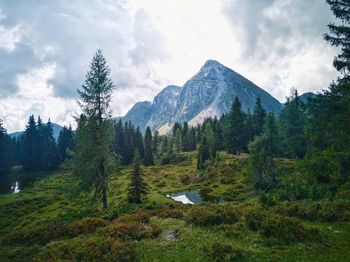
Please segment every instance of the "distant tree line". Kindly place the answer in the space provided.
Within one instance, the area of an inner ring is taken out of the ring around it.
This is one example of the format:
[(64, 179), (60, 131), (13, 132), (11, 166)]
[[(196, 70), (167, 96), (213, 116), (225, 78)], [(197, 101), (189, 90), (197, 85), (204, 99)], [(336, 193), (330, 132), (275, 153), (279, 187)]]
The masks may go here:
[(20, 165), (27, 171), (48, 171), (54, 169), (66, 159), (68, 150), (73, 150), (74, 142), (74, 135), (71, 127), (65, 127), (61, 130), (57, 142), (53, 136), (53, 129), (50, 120), (46, 123), (43, 123), (39, 115), (37, 122), (32, 114), (29, 118), (25, 131), (17, 137), (11, 138), (8, 136), (0, 121), (0, 163), (1, 173), (8, 172), (11, 166)]

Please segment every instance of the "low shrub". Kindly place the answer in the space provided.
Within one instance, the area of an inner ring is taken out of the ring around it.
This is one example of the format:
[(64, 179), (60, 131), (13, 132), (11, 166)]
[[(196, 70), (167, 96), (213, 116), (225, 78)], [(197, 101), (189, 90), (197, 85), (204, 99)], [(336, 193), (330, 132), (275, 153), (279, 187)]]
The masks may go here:
[(97, 218), (87, 217), (72, 223), (72, 224), (69, 225), (69, 230), (72, 235), (73, 236), (77, 236), (83, 234), (89, 234), (95, 232), (96, 228), (102, 226), (106, 226), (108, 225), (108, 221), (104, 220), (105, 219)]
[(243, 252), (242, 248), (226, 244), (220, 243), (215, 243), (211, 246), (210, 250), (206, 250), (206, 251), (213, 261), (239, 261), (243, 260), (244, 250)]
[(71, 261), (135, 261), (136, 253), (133, 244), (116, 241), (111, 238), (90, 238), (88, 239), (79, 239), (72, 241), (59, 242), (55, 242), (44, 247), (38, 255), (38, 261), (56, 261), (60, 260)]
[(227, 224), (233, 224), (237, 222), (241, 216), (239, 210), (229, 205), (225, 205), (223, 206), (215, 206), (210, 207), (198, 206), (194, 206), (190, 209), (185, 218), (187, 222), (197, 225), (202, 226), (210, 225)]
[(320, 238), (320, 234), (318, 230), (314, 228), (310, 229), (307, 229), (302, 225), (301, 220), (276, 214), (264, 212), (265, 211), (259, 211), (249, 214), (246, 218), (246, 224), (249, 229), (256, 231), (264, 237), (269, 238), (275, 238), (287, 243), (302, 241), (308, 238), (313, 239)]
[(163, 211), (156, 215), (161, 218), (169, 218), (180, 219), (184, 217), (184, 215), (182, 211), (174, 209), (168, 209)]
[(134, 213), (128, 214), (124, 214), (118, 217), (114, 220), (114, 222), (123, 223), (147, 223), (151, 217), (155, 215), (156, 213), (156, 211), (152, 210), (141, 210), (139, 211)]
[(125, 224), (127, 223), (115, 223), (105, 228), (104, 235), (110, 237), (123, 240), (139, 240), (147, 238), (152, 238), (156, 237), (161, 233), (161, 229), (156, 225), (147, 225), (131, 223)]
[(107, 221), (99, 218), (85, 218), (74, 222), (70, 224), (58, 223), (49, 224), (27, 227), (23, 229), (16, 231), (12, 232), (5, 236), (5, 243), (12, 244), (23, 244), (27, 245), (40, 244), (40, 245), (45, 244), (53, 240), (57, 240), (67, 238), (75, 237), (82, 234), (89, 234), (95, 232), (96, 228), (100, 226), (105, 226), (109, 223)]
[(275, 213), (295, 217), (312, 221), (316, 221), (317, 220), (326, 222), (343, 221), (346, 216), (346, 212), (350, 212), (350, 200), (339, 200), (329, 201), (327, 200), (315, 202), (316, 201), (302, 201), (286, 202), (282, 202), (275, 206), (274, 209)]

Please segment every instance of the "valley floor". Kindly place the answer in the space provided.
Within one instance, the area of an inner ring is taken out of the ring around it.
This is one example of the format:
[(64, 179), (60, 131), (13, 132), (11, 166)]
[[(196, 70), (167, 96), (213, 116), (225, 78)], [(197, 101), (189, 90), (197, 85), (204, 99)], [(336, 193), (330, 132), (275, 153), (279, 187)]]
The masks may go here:
[[(102, 211), (99, 206), (93, 205), (89, 196), (79, 196), (73, 193), (76, 182), (69, 169), (61, 169), (46, 175), (19, 193), (0, 195), (0, 261), (186, 261), (349, 261), (350, 253), (350, 202), (346, 200), (331, 202), (298, 201), (278, 204), (270, 207), (261, 205), (245, 170), (248, 161), (244, 156), (239, 158), (220, 152), (220, 160), (206, 172), (200, 173), (196, 168), (196, 153), (185, 153), (186, 160), (176, 165), (158, 165), (142, 168), (143, 176), (149, 187), (149, 194), (142, 205), (129, 205), (126, 201), (127, 190), (132, 167), (128, 165), (112, 175), (109, 192), (109, 207), (107, 211)], [(199, 205), (183, 205), (165, 196), (170, 193), (184, 191), (193, 189), (200, 190), (207, 195), (223, 197), (225, 201), (221, 203), (206, 202)]]

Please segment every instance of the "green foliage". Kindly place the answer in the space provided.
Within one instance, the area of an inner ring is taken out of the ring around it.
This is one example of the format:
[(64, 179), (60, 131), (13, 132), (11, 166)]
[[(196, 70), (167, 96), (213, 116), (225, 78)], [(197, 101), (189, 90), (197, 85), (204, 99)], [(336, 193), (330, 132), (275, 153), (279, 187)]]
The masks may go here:
[(78, 176), (81, 180), (79, 189), (83, 191), (90, 191), (94, 190), (94, 197), (102, 200), (103, 208), (107, 209), (107, 193), (110, 173), (107, 169), (108, 164), (112, 159), (110, 153), (111, 146), (113, 141), (113, 127), (110, 119), (111, 113), (109, 104), (111, 99), (113, 84), (109, 76), (110, 70), (103, 55), (101, 50), (98, 50), (93, 58), (90, 69), (87, 74), (85, 82), (82, 86), (82, 90), (77, 90), (81, 100), (79, 103), (83, 112), (78, 120), (78, 125), (76, 133), (76, 164), (74, 170), (74, 174)]
[(136, 256), (134, 245), (130, 243), (126, 243), (118, 241), (112, 238), (96, 237), (97, 238), (79, 239), (68, 242), (54, 242), (46, 246), (38, 255), (39, 260), (44, 261), (55, 261), (59, 260), (78, 261), (134, 261)]
[(239, 247), (221, 243), (214, 243), (209, 250), (206, 251), (213, 261), (242, 261), (244, 256), (244, 251)]
[(246, 115), (243, 111), (241, 103), (238, 97), (235, 97), (235, 101), (234, 99), (231, 110), (228, 115), (226, 124), (224, 128), (224, 146), (227, 151), (231, 153), (239, 155), (242, 150), (246, 147), (248, 140), (247, 133), (246, 135), (245, 125)]
[(275, 118), (273, 113), (268, 113), (265, 119), (264, 130), (263, 135), (255, 137), (254, 141), (249, 144), (249, 158), (253, 171), (254, 183), (257, 189), (267, 191), (274, 187), (276, 182), (275, 173), (275, 166), (273, 158), (276, 156), (279, 150), (278, 137), (278, 132)]
[(73, 150), (74, 144), (74, 134), (70, 125), (68, 129), (65, 125), (61, 131), (60, 130), (59, 136), (57, 142), (57, 146), (59, 158), (60, 162), (62, 162), (67, 158), (69, 158), (69, 154), (66, 153), (70, 150)]
[(231, 207), (225, 206), (227, 207), (219, 207), (211, 208), (207, 206), (206, 207), (202, 206), (193, 206), (189, 211), (185, 218), (189, 223), (201, 226), (215, 225), (224, 224), (232, 224), (236, 223), (239, 219), (241, 215), (238, 209)]
[(305, 126), (306, 116), (303, 102), (299, 98), (297, 90), (295, 89), (287, 100), (283, 109), (280, 115), (279, 124), (280, 122), (280, 130), (282, 143), (283, 145), (282, 150), (285, 156), (293, 158), (300, 158), (304, 157), (306, 150), (306, 145)]
[(145, 144), (145, 149), (144, 164), (147, 166), (153, 165), (154, 163), (153, 159), (153, 155), (152, 144), (153, 144), (152, 139), (152, 135), (150, 127), (147, 127), (145, 135), (145, 140), (144, 138)]
[(137, 151), (135, 156), (134, 163), (134, 167), (129, 186), (128, 195), (128, 202), (131, 203), (140, 204), (142, 201), (142, 197), (148, 192), (148, 188), (143, 180), (142, 175), (140, 169), (140, 156), (138, 152)]
[(309, 230), (304, 227), (299, 219), (287, 217), (286, 216), (276, 215), (266, 212), (262, 211), (258, 211), (249, 214), (246, 218), (246, 223), (249, 229), (259, 232), (263, 237), (270, 238), (275, 238), (280, 240), (288, 244), (289, 243), (306, 240), (309, 234), (314, 238), (320, 237), (318, 231), (313, 229)]

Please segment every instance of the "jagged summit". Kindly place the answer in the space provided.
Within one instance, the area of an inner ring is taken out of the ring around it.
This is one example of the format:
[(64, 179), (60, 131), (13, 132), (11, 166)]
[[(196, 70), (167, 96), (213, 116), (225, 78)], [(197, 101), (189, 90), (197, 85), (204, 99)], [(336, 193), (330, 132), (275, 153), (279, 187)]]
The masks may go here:
[[(241, 75), (215, 60), (207, 60), (197, 73), (181, 87), (172, 85), (166, 87), (155, 97), (151, 106), (147, 105), (143, 105), (143, 107), (132, 108), (125, 117), (128, 120), (135, 119), (134, 125), (138, 125), (144, 130), (146, 126), (150, 126), (154, 130), (159, 130), (164, 133), (171, 129), (172, 125), (177, 121), (182, 122), (188, 121), (192, 126), (201, 123), (206, 117), (219, 117), (224, 113), (229, 111), (234, 97), (237, 96), (241, 99), (243, 109), (247, 111), (252, 110), (255, 104), (256, 97), (260, 97), (264, 108), (268, 111), (278, 114), (283, 107), (278, 100), (274, 98), (268, 93)], [(139, 112), (144, 110), (144, 113)]]

